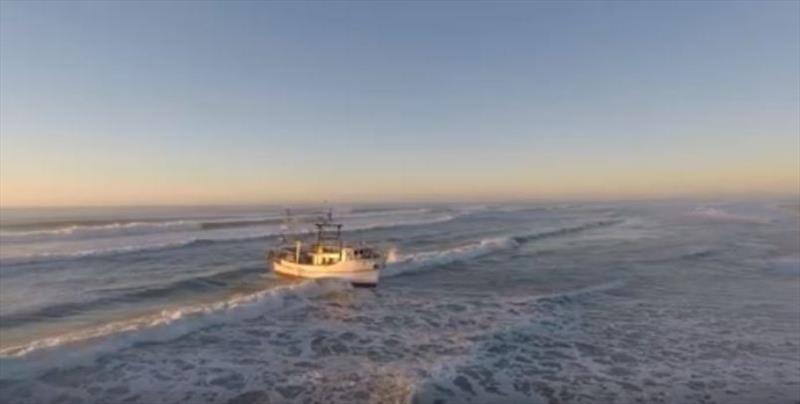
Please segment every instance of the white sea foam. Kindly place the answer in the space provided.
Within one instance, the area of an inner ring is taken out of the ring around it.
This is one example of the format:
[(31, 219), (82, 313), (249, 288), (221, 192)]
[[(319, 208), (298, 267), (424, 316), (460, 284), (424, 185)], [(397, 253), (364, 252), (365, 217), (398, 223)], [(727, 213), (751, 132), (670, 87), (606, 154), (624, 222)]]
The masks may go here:
[(728, 222), (763, 224), (767, 224), (772, 223), (770, 219), (759, 217), (744, 215), (732, 213), (719, 208), (709, 207), (698, 207), (691, 211), (688, 215), (717, 221)]
[[(509, 298), (498, 297), (492, 301), (500, 310), (494, 311), (488, 310), (474, 316), (482, 315), (491, 319), (486, 328), (507, 335), (520, 330), (527, 333), (534, 327), (538, 327), (540, 335), (550, 331), (557, 335), (565, 332), (575, 321), (574, 314), (564, 311), (562, 305), (552, 305), (547, 308), (536, 306), (536, 315), (520, 317), (519, 311), (523, 307), (531, 307), (539, 302), (578, 298), (587, 295), (600, 293), (624, 287), (624, 280), (616, 280), (585, 287), (535, 296), (517, 296)], [(463, 369), (471, 367), (493, 368), (495, 380), (499, 381), (506, 376), (507, 366), (497, 365), (496, 354), (502, 350), (493, 351), (489, 345), (493, 340), (489, 338), (477, 338), (469, 342), (465, 354), (454, 356), (446, 356), (428, 366), (426, 378), (419, 379), (413, 388), (408, 401), (417, 401), (426, 402), (433, 401), (428, 393), (437, 391), (437, 387), (450, 387), (451, 392), (464, 392), (454, 383), (457, 377), (464, 374)], [(507, 386), (504, 390), (503, 401), (516, 402), (539, 402), (521, 394), (512, 386)], [(517, 342), (522, 346), (515, 346), (515, 341), (503, 340), (504, 347), (512, 352), (516, 352), (531, 346), (524, 342)], [(468, 397), (460, 396), (456, 401), (463, 400)], [(513, 311), (504, 308), (513, 307)]]
[(534, 239), (548, 237), (554, 237), (620, 223), (620, 220), (607, 220), (586, 223), (570, 227), (559, 228), (539, 233), (518, 235), (501, 236), (483, 239), (477, 242), (442, 250), (429, 251), (407, 254), (403, 254), (394, 249), (388, 252), (387, 266), (382, 272), (382, 277), (390, 277), (419, 271), (439, 265), (461, 260), (467, 260), (498, 251), (515, 248), (521, 244)]
[(386, 277), (398, 276), (398, 275), (416, 272), (428, 268), (460, 260), (464, 260), (478, 257), (492, 252), (515, 247), (519, 244), (510, 236), (508, 237), (497, 237), (484, 239), (476, 243), (468, 244), (448, 249), (407, 254), (401, 254), (394, 250), (390, 250), (387, 262), (387, 266), (382, 272), (381, 276)]
[[(294, 305), (303, 300), (316, 298), (334, 292), (350, 289), (349, 283), (332, 279), (311, 280), (289, 285), (275, 287), (251, 293), (235, 295), (221, 301), (209, 303), (202, 303), (176, 308), (166, 309), (159, 312), (130, 319), (117, 321), (68, 333), (35, 340), (19, 345), (6, 347), (0, 350), (0, 363), (7, 366), (0, 366), (0, 378), (14, 376), (4, 374), (6, 369), (20, 370), (18, 365), (36, 365), (27, 359), (47, 360), (50, 351), (58, 351), (58, 360), (63, 361), (65, 357), (71, 355), (84, 358), (99, 353), (121, 349), (142, 342), (155, 342), (171, 340), (196, 330), (212, 325), (223, 324), (260, 316), (267, 311)], [(69, 347), (69, 353), (61, 350)]]

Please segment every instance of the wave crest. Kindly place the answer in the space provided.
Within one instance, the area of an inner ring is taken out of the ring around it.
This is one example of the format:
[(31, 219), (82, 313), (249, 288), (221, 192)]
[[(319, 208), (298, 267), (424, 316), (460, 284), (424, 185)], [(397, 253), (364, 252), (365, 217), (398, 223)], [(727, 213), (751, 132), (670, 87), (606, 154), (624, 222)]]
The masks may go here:
[(117, 321), (65, 334), (38, 339), (24, 344), (7, 347), (0, 350), (0, 361), (5, 361), (26, 357), (35, 352), (49, 351), (68, 345), (92, 342), (83, 347), (91, 352), (121, 349), (135, 343), (167, 341), (207, 326), (244, 320), (262, 315), (265, 309), (275, 309), (295, 304), (299, 300), (316, 298), (335, 292), (350, 289), (349, 283), (332, 279), (322, 280), (310, 280), (285, 286), (279, 286), (246, 294), (238, 294), (221, 301), (210, 303), (204, 303), (169, 309), (165, 309), (160, 312), (131, 319)]
[(540, 239), (563, 236), (618, 224), (624, 221), (620, 219), (613, 219), (586, 223), (579, 225), (542, 232), (511, 236), (503, 236), (483, 239), (478, 242), (448, 249), (416, 253), (404, 255), (393, 249), (388, 252), (387, 266), (382, 272), (381, 277), (391, 277), (403, 274), (412, 273), (434, 266), (441, 265), (461, 260), (467, 260), (498, 251), (515, 248), (523, 244)]
[(394, 251), (390, 251), (387, 262), (387, 266), (382, 272), (381, 277), (390, 277), (408, 273), (412, 273), (430, 266), (441, 265), (460, 260), (475, 258), (492, 252), (514, 247), (519, 244), (511, 237), (497, 237), (481, 240), (480, 242), (444, 250), (415, 253), (406, 255), (402, 255)]
[(710, 207), (699, 207), (689, 212), (690, 216), (723, 222), (743, 223), (760, 224), (770, 224), (771, 220), (764, 218), (744, 215), (736, 214), (718, 208)]
[[(282, 234), (282, 230), (276, 228), (252, 231), (248, 233), (228, 234), (221, 236), (190, 237), (162, 243), (144, 244), (125, 246), (117, 246), (100, 249), (90, 249), (64, 253), (43, 252), (25, 255), (0, 258), (0, 264), (7, 265), (14, 265), (36, 263), (47, 261), (79, 259), (83, 258), (141, 252), (183, 248), (197, 246), (205, 246), (217, 243), (247, 241), (265, 239)], [(396, 227), (432, 224), (446, 222), (457, 218), (460, 214), (444, 214), (431, 217), (367, 223), (348, 227), (347, 232), (380, 229)], [(310, 230), (296, 232), (296, 234), (304, 234), (310, 232)]]
[(188, 220), (175, 220), (177, 221), (154, 222), (146, 221), (120, 222), (98, 225), (70, 225), (53, 229), (22, 231), (11, 231), (0, 234), (0, 239), (5, 241), (18, 242), (42, 241), (50, 239), (62, 239), (67, 238), (74, 239), (103, 237), (121, 235), (132, 235), (147, 234), (157, 232), (191, 230), (201, 229), (200, 222)]

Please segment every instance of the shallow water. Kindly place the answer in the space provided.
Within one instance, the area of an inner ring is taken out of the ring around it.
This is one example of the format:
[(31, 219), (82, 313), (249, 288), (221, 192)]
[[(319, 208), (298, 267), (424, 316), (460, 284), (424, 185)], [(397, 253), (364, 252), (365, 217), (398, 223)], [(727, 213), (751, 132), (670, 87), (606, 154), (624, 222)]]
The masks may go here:
[(377, 289), (355, 289), (337, 281), (287, 281), (264, 271), (264, 250), (278, 241), (280, 211), (233, 208), (138, 210), (121, 212), (4, 212), (0, 242), (0, 401), (40, 403), (63, 402), (254, 402), (648, 402), (793, 403), (800, 400), (800, 218), (781, 201), (703, 203), (689, 202), (464, 206), (405, 206), (339, 209), (349, 239), (367, 241), (393, 253)]

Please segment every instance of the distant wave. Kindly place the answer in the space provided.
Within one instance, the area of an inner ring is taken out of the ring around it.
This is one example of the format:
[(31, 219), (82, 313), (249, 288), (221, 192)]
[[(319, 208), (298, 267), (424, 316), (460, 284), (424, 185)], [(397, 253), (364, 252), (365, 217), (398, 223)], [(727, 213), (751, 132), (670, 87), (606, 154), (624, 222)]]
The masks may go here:
[(731, 213), (722, 209), (711, 207), (697, 207), (688, 214), (692, 216), (716, 221), (727, 222), (750, 223), (755, 224), (769, 224), (773, 221), (767, 218), (756, 217)]
[(576, 209), (581, 208), (582, 205), (574, 204), (565, 204), (556, 204), (534, 205), (532, 206), (528, 204), (518, 205), (500, 205), (494, 209), (501, 212), (510, 213), (521, 212), (544, 211), (553, 211), (571, 209)]
[(114, 322), (69, 333), (38, 339), (24, 344), (2, 348), (0, 352), (0, 360), (5, 362), (10, 359), (25, 357), (35, 352), (56, 349), (66, 345), (89, 341), (93, 341), (90, 347), (84, 344), (83, 348), (93, 351), (113, 350), (127, 347), (139, 342), (154, 342), (170, 340), (198, 329), (211, 325), (238, 321), (263, 315), (265, 310), (285, 307), (306, 299), (319, 297), (333, 292), (349, 289), (350, 283), (329, 279), (304, 281), (296, 284), (275, 287), (247, 294), (235, 295), (221, 301), (210, 303), (202, 303), (163, 310), (157, 313)]
[(770, 261), (770, 270), (776, 273), (787, 275), (800, 275), (800, 256), (794, 255), (796, 256), (786, 256), (774, 259)]
[(621, 288), (626, 284), (626, 280), (615, 280), (607, 282), (599, 284), (576, 289), (540, 295), (534, 297), (535, 301), (551, 300), (566, 299), (570, 299), (582, 296), (588, 294), (592, 294), (600, 292), (605, 292)]
[[(225, 242), (234, 242), (264, 239), (277, 236), (282, 233), (281, 229), (262, 230), (255, 234), (239, 235), (230, 235), (215, 237), (193, 237), (161, 243), (112, 247), (101, 249), (91, 249), (65, 253), (53, 253), (47, 252), (15, 257), (8, 257), (0, 259), (0, 264), (7, 265), (19, 265), (49, 261), (83, 259), (89, 257), (95, 257), (182, 248), (187, 248)], [(460, 214), (454, 213), (425, 218), (414, 218), (362, 224), (347, 227), (346, 232), (369, 230), (407, 226), (442, 223), (455, 219)], [(312, 230), (305, 230), (294, 234), (303, 234)]]
[(563, 236), (586, 231), (594, 229), (616, 225), (621, 223), (625, 220), (619, 219), (611, 219), (609, 220), (604, 220), (591, 222), (580, 225), (561, 228), (554, 230), (513, 237), (515, 241), (522, 244), (540, 239)]
[(607, 220), (591, 222), (575, 226), (565, 227), (549, 231), (520, 235), (495, 237), (483, 239), (478, 242), (448, 249), (408, 254), (404, 255), (394, 251), (390, 251), (386, 267), (382, 272), (381, 277), (391, 277), (411, 273), (457, 261), (473, 259), (493, 252), (515, 248), (521, 245), (535, 240), (568, 235), (621, 223), (624, 220)]
[[(0, 233), (0, 240), (8, 242), (38, 242), (68, 239), (88, 239), (102, 237), (141, 235), (157, 233), (205, 230), (214, 230), (270, 226), (277, 226), (284, 223), (286, 218), (282, 215), (274, 214), (272, 215), (231, 218), (166, 220), (162, 221), (152, 220), (126, 221), (90, 221), (60, 222), (50, 223), (51, 228), (41, 228), (33, 230), (24, 230), (29, 227), (5, 229)], [(423, 214), (430, 213), (431, 209), (395, 209), (379, 210), (375, 209), (363, 212), (355, 212), (343, 215), (339, 218), (344, 220), (397, 215)], [(316, 213), (302, 213), (293, 216), (293, 222), (297, 224), (307, 224), (319, 220), (320, 214)], [(44, 222), (41, 226), (49, 225)]]
[[(49, 252), (37, 253), (29, 255), (8, 257), (0, 259), (0, 264), (7, 266), (38, 263), (50, 261), (71, 260), (80, 259), (90, 257), (124, 254), (186, 247), (195, 244), (203, 244), (206, 240), (191, 238), (193, 239), (145, 245), (136, 245), (115, 247), (104, 249), (97, 249), (83, 250), (67, 253), (51, 253)], [(3, 275), (9, 275), (5, 271)]]
[[(283, 217), (276, 218), (254, 219), (215, 221), (202, 222), (199, 227), (204, 230), (225, 229), (231, 228), (248, 227), (272, 225), (281, 225), (287, 220)], [(356, 211), (338, 218), (344, 220), (386, 216), (393, 215), (426, 214), (431, 211), (427, 209), (412, 209), (382, 210), (374, 209), (376, 210)], [(304, 215), (298, 215), (293, 217), (293, 223), (298, 225), (305, 224), (310, 224), (319, 220), (319, 214), (306, 214)]]
[(677, 248), (669, 249), (665, 250), (663, 255), (651, 256), (637, 260), (637, 262), (653, 264), (666, 263), (670, 263), (682, 261), (691, 261), (704, 260), (712, 258), (721, 253), (718, 249), (708, 248), (703, 248), (698, 246), (687, 251), (683, 249)]
[(778, 207), (779, 209), (783, 209), (795, 215), (800, 217), (800, 204), (789, 204), (785, 205), (779, 205)]
[(123, 235), (144, 234), (162, 231), (191, 230), (200, 228), (200, 222), (190, 220), (161, 221), (153, 221), (116, 222), (105, 224), (80, 225), (76, 224), (50, 229), (23, 231), (3, 231), (0, 235), (0, 240), (17, 242), (32, 241), (41, 241), (49, 239), (82, 238), (100, 237), (114, 235)]

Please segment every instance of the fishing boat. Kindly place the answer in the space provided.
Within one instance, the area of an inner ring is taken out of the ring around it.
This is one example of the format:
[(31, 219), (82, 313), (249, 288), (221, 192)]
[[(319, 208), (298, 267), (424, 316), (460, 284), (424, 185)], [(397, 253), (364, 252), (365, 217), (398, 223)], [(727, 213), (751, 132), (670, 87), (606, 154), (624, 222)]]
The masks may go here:
[(311, 242), (305, 242), (298, 238), (290, 240), (285, 237), (281, 246), (269, 252), (267, 256), (268, 263), (275, 273), (286, 276), (308, 278), (336, 278), (350, 281), (354, 286), (375, 287), (379, 281), (380, 270), (385, 266), (386, 258), (376, 250), (362, 243), (353, 245), (347, 244), (341, 238), (342, 224), (333, 222), (332, 212), (326, 215), (313, 224), (316, 228), (316, 238)]

